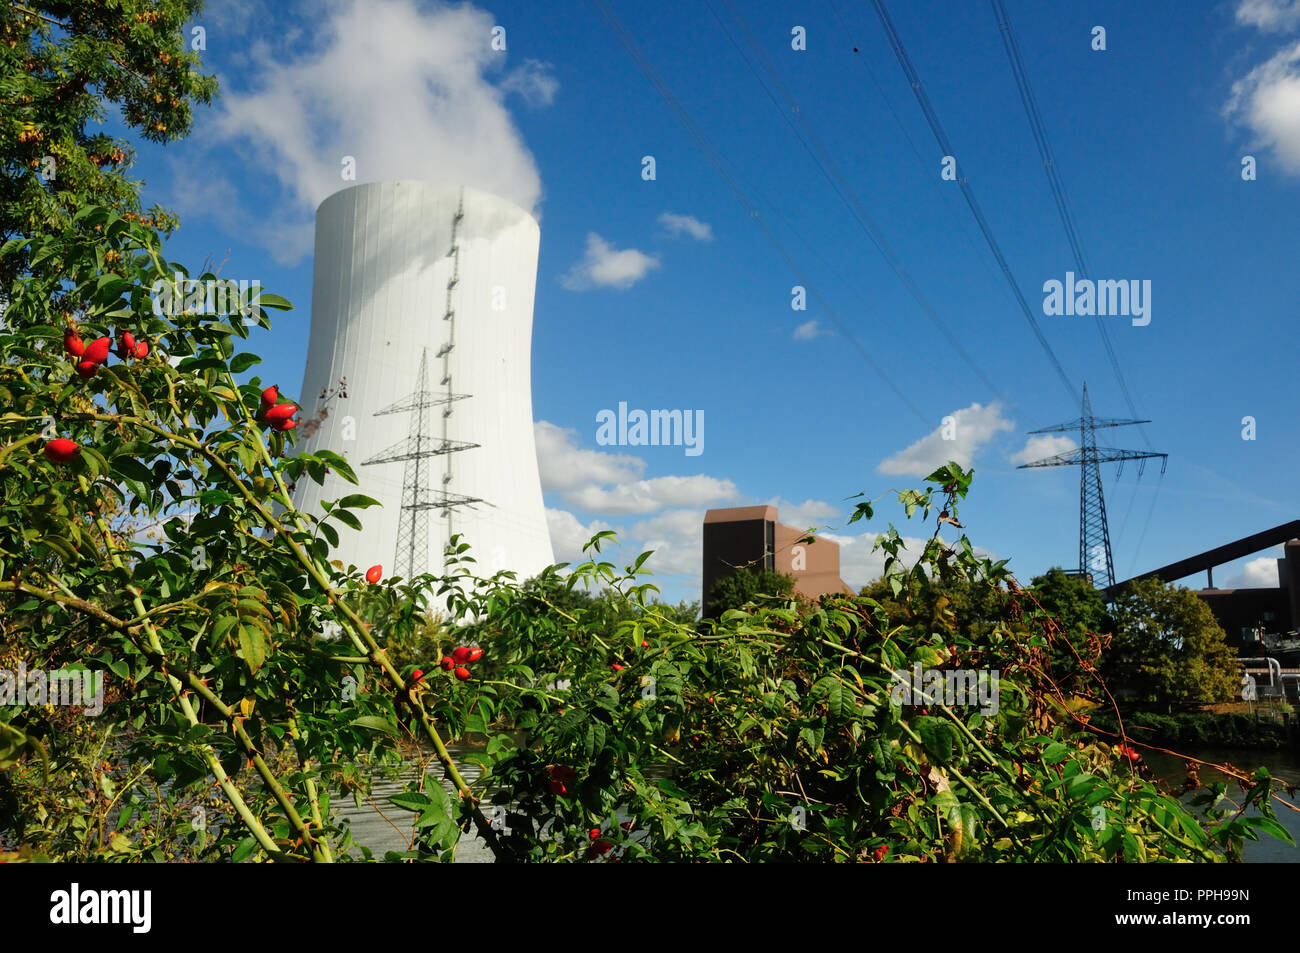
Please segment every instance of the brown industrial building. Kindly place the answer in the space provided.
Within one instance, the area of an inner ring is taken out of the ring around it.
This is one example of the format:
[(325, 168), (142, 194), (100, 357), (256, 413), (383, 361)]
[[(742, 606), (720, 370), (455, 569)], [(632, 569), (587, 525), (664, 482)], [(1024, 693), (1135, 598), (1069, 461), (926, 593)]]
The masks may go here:
[(718, 581), (744, 567), (752, 571), (771, 570), (793, 576), (796, 592), (809, 598), (835, 592), (853, 594), (853, 590), (840, 579), (839, 544), (825, 538), (803, 543), (808, 531), (778, 522), (778, 511), (773, 505), (709, 509), (705, 516), (703, 530), (703, 615), (711, 616), (710, 595)]
[[(1300, 519), (1261, 532), (1118, 583), (1107, 591), (1108, 596), (1115, 594), (1128, 582), (1156, 577), (1171, 583), (1194, 573), (1205, 572), (1207, 586), (1196, 593), (1207, 603), (1232, 644), (1247, 646), (1259, 641), (1261, 635), (1286, 636), (1300, 628)], [(1277, 560), (1280, 585), (1276, 588), (1219, 589), (1214, 587), (1213, 568), (1250, 555), (1280, 543), (1284, 545), (1284, 556)]]

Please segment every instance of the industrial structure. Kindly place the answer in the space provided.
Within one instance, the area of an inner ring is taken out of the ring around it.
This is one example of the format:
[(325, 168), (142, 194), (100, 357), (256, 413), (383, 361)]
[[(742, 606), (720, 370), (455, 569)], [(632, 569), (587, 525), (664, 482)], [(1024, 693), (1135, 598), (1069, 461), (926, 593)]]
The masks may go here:
[[(536, 458), (531, 399), (531, 333), (540, 232), (536, 220), (524, 210), (493, 195), (470, 188), (441, 188), (419, 180), (362, 184), (331, 195), (317, 209), (310, 342), (302, 389), (304, 421), (314, 421), (298, 445), (307, 452), (329, 449), (344, 456), (358, 473), (359, 488), (330, 473), (322, 486), (307, 478), (298, 481), (293, 502), (304, 510), (321, 514), (323, 502), (361, 491), (384, 504), (361, 512), (362, 532), (337, 524), (340, 540), (331, 557), (361, 568), (382, 563), (386, 575), (440, 574), (449, 536), (459, 533), (470, 546), (478, 576), (509, 568), (525, 579), (553, 563)], [(346, 395), (322, 420), (309, 400), (346, 379)]]
[(840, 592), (852, 595), (854, 591), (840, 579), (839, 544), (826, 538), (810, 541), (808, 531), (779, 523), (777, 507), (768, 505), (714, 509), (706, 511), (703, 528), (703, 573), (702, 614), (707, 617), (713, 614), (710, 598), (717, 582), (743, 568), (757, 572), (766, 569), (793, 576), (797, 594), (812, 598), (827, 593)]
[[(1297, 637), (1300, 626), (1300, 519), (1274, 527), (1139, 575), (1111, 587), (1105, 594), (1111, 598), (1129, 582), (1153, 578), (1173, 582), (1199, 572), (1205, 572), (1207, 586), (1196, 593), (1208, 604), (1231, 643), (1250, 650), (1244, 654), (1262, 654), (1251, 647), (1261, 642), (1271, 655), (1283, 650), (1288, 654), (1287, 665), (1300, 660), (1300, 642)], [(1219, 589), (1214, 584), (1212, 569), (1282, 543), (1285, 553), (1278, 561), (1278, 587)]]
[(1079, 466), (1081, 470), (1079, 554), (1079, 572), (1103, 581), (1102, 589), (1114, 586), (1114, 566), (1099, 465), (1110, 462), (1139, 461), (1139, 477), (1144, 469), (1145, 459), (1156, 457), (1162, 458), (1162, 476), (1169, 456), (1163, 453), (1097, 447), (1096, 430), (1151, 422), (1146, 420), (1100, 418), (1093, 415), (1085, 381), (1083, 386), (1081, 418), (1028, 433), (1039, 434), (1073, 431), (1079, 431), (1079, 448), (1025, 464), (1018, 468)]

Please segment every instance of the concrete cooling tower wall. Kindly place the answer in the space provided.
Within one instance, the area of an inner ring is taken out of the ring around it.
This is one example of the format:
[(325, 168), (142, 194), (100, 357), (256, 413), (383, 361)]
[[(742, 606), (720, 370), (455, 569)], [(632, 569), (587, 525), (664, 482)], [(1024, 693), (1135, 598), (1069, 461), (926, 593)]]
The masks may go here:
[(319, 515), (322, 502), (360, 491), (384, 503), (358, 513), (365, 527), (360, 533), (336, 523), (341, 541), (331, 557), (362, 568), (382, 563), (386, 575), (441, 571), (448, 536), (458, 532), (471, 544), (479, 576), (509, 568), (525, 579), (553, 562), (540, 485), (533, 431), (530, 368), (532, 319), (540, 233), (536, 219), (513, 204), (472, 188), (447, 189), (414, 180), (357, 185), (328, 197), (317, 210), (310, 345), (301, 394), (301, 428), (317, 414), (320, 393), (346, 379), (346, 396), (327, 401), (328, 414), (315, 432), (298, 443), (305, 450), (331, 449), (347, 458), (362, 483), (356, 488), (331, 473), (321, 487), (304, 474), (293, 495), (297, 506)]

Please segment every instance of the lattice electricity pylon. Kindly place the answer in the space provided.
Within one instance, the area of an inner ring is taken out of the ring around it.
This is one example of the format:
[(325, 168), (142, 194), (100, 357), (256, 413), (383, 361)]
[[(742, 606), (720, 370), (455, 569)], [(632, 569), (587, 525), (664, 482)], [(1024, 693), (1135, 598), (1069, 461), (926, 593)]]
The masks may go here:
[(394, 564), (395, 572), (409, 579), (428, 570), (428, 509), (442, 509), (482, 502), (476, 498), (440, 491), (432, 491), (426, 485), (426, 467), (424, 461), (431, 457), (474, 448), (479, 444), (433, 437), (427, 434), (426, 408), (442, 405), (468, 397), (464, 394), (436, 393), (427, 389), (427, 348), (422, 353), (418, 378), (418, 389), (412, 394), (377, 412), (375, 416), (405, 412), (411, 414), (408, 437), (365, 461), (362, 466), (405, 461), (402, 489), (402, 501)]
[(1022, 465), (1018, 468), (1081, 466), (1079, 571), (1093, 576), (1104, 573), (1105, 579), (1099, 590), (1112, 587), (1115, 581), (1113, 560), (1099, 466), (1100, 463), (1120, 461), (1139, 459), (1139, 478), (1144, 470), (1145, 458), (1162, 457), (1162, 476), (1167, 465), (1168, 454), (1097, 447), (1095, 433), (1099, 429), (1148, 423), (1148, 420), (1103, 418), (1093, 417), (1085, 381), (1082, 397), (1082, 414), (1079, 419), (1028, 432), (1038, 434), (1078, 430), (1080, 434), (1080, 448)]

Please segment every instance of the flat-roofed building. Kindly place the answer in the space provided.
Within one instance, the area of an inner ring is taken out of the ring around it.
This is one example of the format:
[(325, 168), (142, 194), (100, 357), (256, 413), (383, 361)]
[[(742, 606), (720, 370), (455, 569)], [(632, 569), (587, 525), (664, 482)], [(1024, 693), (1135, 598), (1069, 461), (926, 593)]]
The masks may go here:
[(767, 569), (794, 577), (796, 592), (810, 599), (831, 592), (854, 593), (840, 578), (839, 544), (820, 537), (809, 543), (807, 530), (779, 523), (777, 508), (770, 505), (709, 509), (705, 515), (703, 531), (703, 615), (711, 615), (710, 595), (719, 581), (742, 568), (757, 572)]

